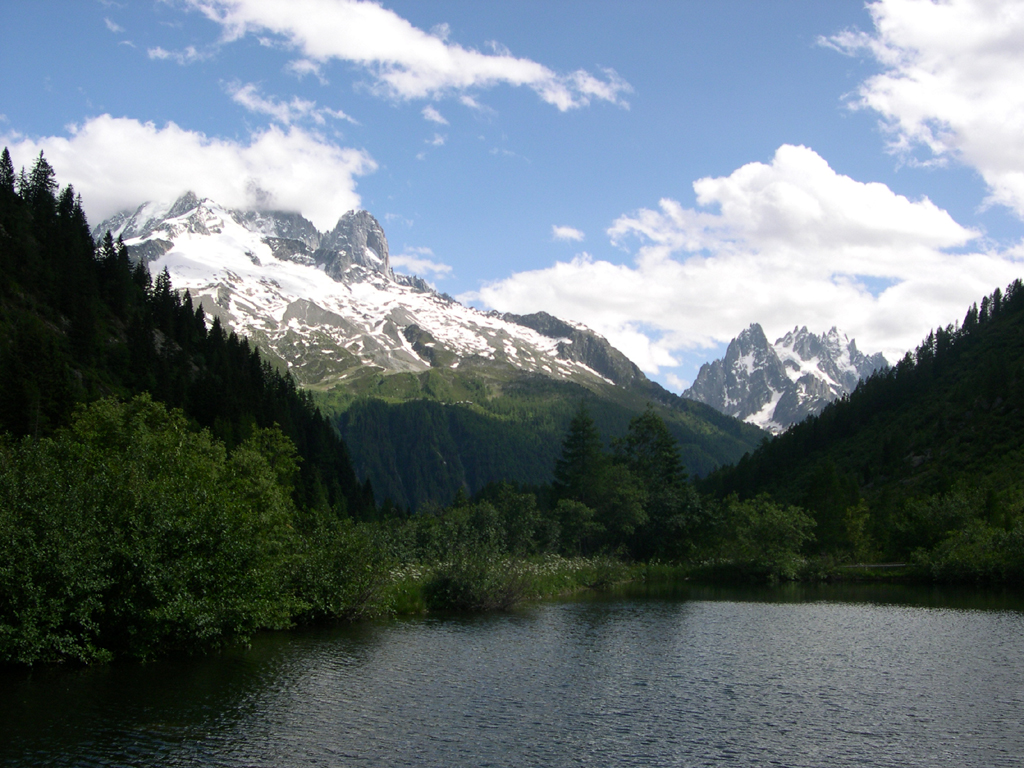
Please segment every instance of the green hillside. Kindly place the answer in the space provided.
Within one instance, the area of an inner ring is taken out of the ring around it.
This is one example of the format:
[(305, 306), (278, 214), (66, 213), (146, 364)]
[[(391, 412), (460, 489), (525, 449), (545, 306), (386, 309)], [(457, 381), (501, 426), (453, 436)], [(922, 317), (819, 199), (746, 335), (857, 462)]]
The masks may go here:
[(419, 374), (367, 375), (345, 389), (337, 389), (319, 399), (326, 412), (331, 413), (350, 450), (358, 472), (369, 479), (380, 503), (387, 499), (407, 510), (449, 503), (460, 489), (471, 495), (493, 482), (504, 480), (531, 486), (549, 483), (569, 422), (581, 403), (585, 405), (606, 443), (626, 433), (629, 423), (651, 403), (679, 443), (681, 456), (688, 473), (701, 476), (753, 449), (765, 436), (759, 429), (723, 415), (708, 406), (679, 398), (647, 380), (632, 388), (608, 385), (595, 391), (574, 383), (522, 372), (506, 365), (480, 360), (453, 369), (435, 369)]

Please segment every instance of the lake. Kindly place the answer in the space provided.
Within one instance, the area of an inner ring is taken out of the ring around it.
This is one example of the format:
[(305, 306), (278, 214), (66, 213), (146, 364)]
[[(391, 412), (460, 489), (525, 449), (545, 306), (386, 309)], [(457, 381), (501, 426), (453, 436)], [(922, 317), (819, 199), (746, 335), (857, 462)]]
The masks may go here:
[(14, 766), (685, 766), (1020, 766), (1024, 756), (1024, 602), (1014, 595), (888, 586), (753, 589), (683, 589), (659, 594), (627, 594), (534, 604), (506, 614), (412, 618), (260, 635), (247, 650), (239, 648), (201, 659), (77, 669), (0, 672), (0, 764)]

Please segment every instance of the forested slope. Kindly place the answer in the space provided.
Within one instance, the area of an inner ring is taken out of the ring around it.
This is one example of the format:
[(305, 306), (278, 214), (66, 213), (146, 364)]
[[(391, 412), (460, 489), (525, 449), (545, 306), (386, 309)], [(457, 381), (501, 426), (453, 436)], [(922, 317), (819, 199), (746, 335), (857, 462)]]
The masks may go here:
[(350, 447), (356, 469), (371, 480), (380, 503), (387, 499), (408, 510), (449, 503), (460, 490), (473, 495), (489, 483), (503, 480), (534, 486), (549, 483), (562, 440), (574, 414), (583, 403), (606, 442), (624, 435), (630, 422), (651, 404), (678, 442), (683, 465), (692, 475), (704, 475), (722, 464), (734, 462), (764, 439), (761, 430), (721, 414), (706, 405), (680, 398), (645, 380), (647, 387), (634, 389), (610, 385), (599, 391), (488, 361), (464, 362), (457, 370), (439, 369), (423, 373), (365, 377), (359, 390), (328, 394), (321, 401)]
[(714, 472), (701, 487), (721, 497), (733, 493), (747, 498), (766, 491), (779, 500), (802, 505), (816, 515), (818, 544), (831, 549), (851, 545), (851, 509), (859, 508), (860, 522), (881, 553), (902, 558), (921, 545), (928, 548), (977, 517), (995, 528), (1010, 529), (1024, 502), (1024, 323), (1024, 288), (1018, 279), (1004, 291), (998, 290), (968, 310), (962, 324), (938, 329), (889, 371), (872, 376), (849, 395), (745, 457), (736, 465)]
[(258, 429), (278, 425), (295, 444), (302, 460), (294, 494), (300, 507), (324, 503), (342, 513), (372, 517), (374, 508), (371, 490), (357, 481), (345, 446), (305, 393), (298, 391), (293, 381), (265, 364), (246, 340), (225, 333), (217, 321), (207, 325), (202, 310), (174, 291), (166, 274), (152, 280), (144, 265), (131, 265), (125, 248), (107, 238), (96, 248), (80, 202), (71, 186), (59, 191), (53, 169), (41, 155), (31, 170), (16, 175), (5, 148), (0, 165), (0, 434), (46, 436), (68, 423), (76, 404), (111, 395), (125, 398), (147, 391), (156, 400), (181, 409), (196, 424), (207, 428), (231, 450)]

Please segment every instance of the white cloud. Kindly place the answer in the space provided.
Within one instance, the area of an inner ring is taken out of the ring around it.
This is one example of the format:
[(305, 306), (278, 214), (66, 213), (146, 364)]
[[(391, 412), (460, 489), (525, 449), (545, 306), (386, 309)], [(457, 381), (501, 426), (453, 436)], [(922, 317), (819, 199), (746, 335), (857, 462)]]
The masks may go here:
[(487, 114), (493, 114), (494, 110), (481, 104), (476, 99), (466, 94), (464, 94), (459, 97), (459, 102), (471, 109)]
[(669, 387), (679, 393), (689, 388), (692, 382), (681, 378), (673, 373), (667, 373), (665, 377), (666, 381)]
[(430, 274), (437, 278), (447, 277), (452, 271), (452, 266), (435, 261), (431, 258), (434, 254), (430, 248), (422, 247), (404, 248), (403, 253), (396, 255), (392, 254), (389, 258), (392, 267), (404, 273), (420, 275)]
[(108, 18), (104, 18), (105, 24), (109, 31), (113, 33), (120, 33), (125, 31), (125, 29), (110, 19)]
[(574, 241), (579, 242), (584, 240), (585, 236), (583, 232), (575, 228), (568, 226), (564, 226), (552, 225), (552, 235), (555, 240), (566, 241)]
[(189, 46), (183, 51), (169, 51), (158, 46), (153, 48), (148, 49), (147, 53), (150, 59), (159, 60), (171, 60), (182, 66), (184, 66), (210, 58), (211, 54), (207, 52), (200, 52), (193, 46)]
[(449, 125), (448, 120), (443, 117), (438, 110), (431, 105), (427, 105), (422, 111), (424, 118), (429, 121), (442, 125)]
[(95, 224), (116, 212), (150, 200), (172, 200), (188, 189), (231, 207), (268, 207), (301, 212), (322, 230), (333, 226), (341, 214), (360, 205), (354, 177), (374, 171), (377, 165), (364, 151), (334, 146), (317, 135), (293, 126), (286, 130), (274, 126), (252, 134), (247, 141), (210, 138), (201, 133), (185, 130), (171, 122), (160, 129), (151, 123), (103, 115), (69, 129), (69, 135), (31, 139), (13, 133), (3, 137), (17, 164), (30, 165), (41, 149), (54, 167), (61, 185), (71, 183), (82, 196), (88, 217)]
[(323, 75), (320, 65), (307, 59), (299, 59), (288, 62), (285, 68), (286, 71), (294, 75), (300, 79), (308, 75), (315, 76), (322, 85), (326, 85), (328, 81)]
[[(834, 172), (822, 158), (806, 147), (782, 146), (770, 164), (750, 163), (726, 177), (701, 179), (693, 184), (700, 209), (687, 209), (674, 200), (662, 199), (657, 210), (644, 209), (616, 220), (607, 232), (614, 243), (641, 242), (632, 265), (613, 264), (584, 254), (544, 269), (519, 273), (487, 285), (465, 298), (502, 310), (523, 313), (541, 310), (583, 322), (604, 335), (649, 373), (674, 365), (680, 352), (710, 347), (729, 340), (750, 323), (759, 321), (772, 338), (797, 324), (823, 330), (837, 324), (857, 340), (861, 349), (897, 357), (921, 341), (930, 329), (962, 317), (968, 305), (998, 286), (1004, 286), (1024, 272), (1024, 248), (1005, 252), (954, 253), (979, 237), (977, 232), (963, 227), (927, 199), (912, 201), (877, 183), (862, 183)], [(879, 292), (877, 282), (889, 286)]]
[(335, 59), (361, 64), (370, 73), (379, 92), (396, 99), (428, 98), (501, 84), (530, 87), (545, 101), (563, 111), (584, 106), (596, 99), (627, 107), (622, 96), (632, 90), (628, 83), (611, 70), (604, 70), (600, 78), (581, 69), (563, 76), (530, 59), (517, 58), (502, 50), (490, 55), (448, 41), (448, 26), (436, 27), (433, 34), (421, 30), (396, 13), (366, 0), (293, 0), (287, 4), (271, 0), (190, 0), (190, 4), (223, 27), (224, 40), (230, 42), (250, 33), (268, 32), (282, 36), (289, 44), (300, 50), (305, 59), (319, 64)]
[(885, 71), (863, 82), (851, 106), (878, 111), (892, 137), (891, 148), (914, 161), (914, 150), (923, 150), (925, 163), (942, 163), (953, 157), (979, 170), (990, 190), (989, 202), (1005, 205), (1024, 219), (1024, 87), (1024, 5), (1017, 0), (950, 0), (938, 4), (929, 0), (881, 0), (867, 5), (876, 26), (873, 35), (849, 30), (821, 42), (850, 54), (867, 53), (881, 64)]
[(316, 102), (302, 99), (297, 96), (286, 102), (261, 95), (259, 87), (252, 83), (244, 84), (236, 82), (229, 84), (226, 88), (233, 101), (254, 112), (268, 115), (278, 122), (286, 125), (309, 118), (319, 125), (325, 124), (325, 116), (345, 120), (357, 125), (355, 120), (342, 111), (326, 108), (316, 109)]
[(426, 140), (426, 143), (436, 147), (445, 145), (446, 140), (446, 136), (445, 136), (436, 132), (431, 139)]

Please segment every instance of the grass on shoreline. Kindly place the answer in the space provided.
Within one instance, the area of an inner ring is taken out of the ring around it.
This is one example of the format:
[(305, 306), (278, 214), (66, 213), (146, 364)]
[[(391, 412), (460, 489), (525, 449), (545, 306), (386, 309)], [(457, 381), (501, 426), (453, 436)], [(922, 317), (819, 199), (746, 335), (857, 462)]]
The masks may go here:
[(405, 615), (448, 610), (504, 610), (522, 602), (564, 596), (588, 589), (600, 589), (636, 580), (641, 566), (628, 564), (609, 556), (587, 557), (570, 557), (549, 554), (535, 557), (500, 557), (488, 558), (467, 556), (434, 565), (410, 564), (393, 569), (382, 596), (386, 612)]
[(380, 595), (382, 612), (394, 615), (413, 615), (436, 611), (471, 611), (504, 610), (523, 602), (563, 597), (589, 590), (604, 591), (627, 585), (639, 587), (663, 587), (682, 584), (775, 583), (781, 580), (809, 583), (836, 582), (896, 583), (921, 580), (923, 574), (910, 564), (897, 567), (857, 566), (841, 567), (829, 561), (808, 560), (793, 578), (778, 579), (768, 572), (728, 562), (709, 562), (698, 564), (676, 564), (654, 561), (646, 563), (627, 563), (610, 556), (570, 557), (549, 554), (535, 557), (464, 557), (433, 565), (409, 564), (393, 569)]

